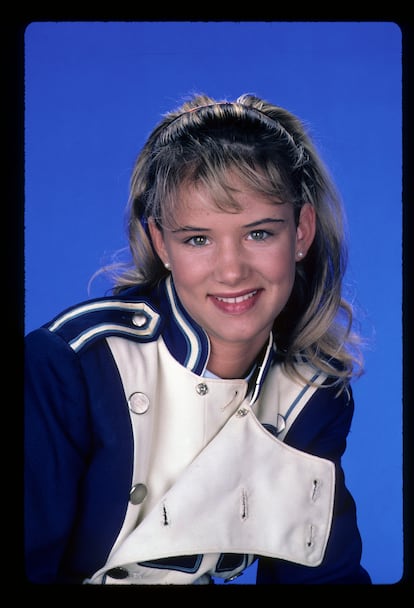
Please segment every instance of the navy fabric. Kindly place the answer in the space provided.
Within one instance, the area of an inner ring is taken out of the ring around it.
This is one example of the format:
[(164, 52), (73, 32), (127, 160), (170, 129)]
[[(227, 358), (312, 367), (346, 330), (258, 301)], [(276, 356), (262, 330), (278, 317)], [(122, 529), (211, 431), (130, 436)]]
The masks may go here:
[(121, 381), (106, 342), (102, 340), (95, 343), (93, 349), (84, 350), (81, 357), (75, 355), (59, 337), (42, 328), (28, 336), (26, 346), (28, 361), (26, 369), (25, 426), (25, 512), (26, 564), (28, 579), (38, 582), (78, 582), (104, 562), (119, 531), (126, 511), (131, 482), (133, 455), (133, 440), (128, 411), (125, 404)]
[[(121, 528), (127, 509), (131, 484), (134, 444), (129, 414), (119, 373), (105, 338), (110, 332), (98, 333), (75, 353), (68, 343), (90, 328), (110, 323), (131, 328), (132, 312), (98, 307), (93, 313), (76, 314), (53, 332), (46, 326), (30, 333), (25, 341), (25, 534), (26, 574), (29, 581), (36, 583), (80, 583), (104, 565)], [(353, 415), (352, 393), (343, 392), (337, 399), (333, 388), (318, 389), (296, 419), (285, 438), (285, 442), (298, 449), (332, 460), (337, 468), (334, 523), (323, 563), (318, 568), (308, 568), (278, 560), (259, 558), (257, 584), (294, 583), (368, 583), (370, 578), (360, 566), (361, 543), (356, 520), (355, 504), (346, 487), (340, 463)], [(190, 320), (186, 312), (181, 321), (174, 316), (171, 300), (162, 287), (151, 294), (143, 294), (140, 289), (128, 290), (114, 299), (125, 302), (147, 301), (161, 318), (153, 334), (144, 335), (143, 340), (156, 339), (161, 331), (173, 356), (183, 365), (189, 358), (186, 330), (197, 336), (197, 365), (202, 367), (208, 356), (208, 339), (195, 323), (185, 329)], [(244, 559), (244, 556), (222, 555), (221, 569), (225, 570)], [(75, 307), (66, 311), (70, 316), (79, 309)], [(125, 339), (140, 339), (126, 335)]]

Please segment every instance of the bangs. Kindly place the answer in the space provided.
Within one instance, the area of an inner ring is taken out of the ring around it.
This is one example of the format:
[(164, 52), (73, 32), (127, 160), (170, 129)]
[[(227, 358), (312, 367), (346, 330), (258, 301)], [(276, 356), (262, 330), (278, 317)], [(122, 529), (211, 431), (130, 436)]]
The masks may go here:
[(170, 171), (170, 181), (165, 184), (158, 221), (161, 226), (168, 229), (177, 229), (176, 212), (180, 205), (181, 197), (181, 190), (189, 188), (200, 189), (207, 192), (219, 210), (228, 213), (237, 213), (243, 210), (236, 196), (241, 192), (248, 192), (268, 199), (270, 204), (282, 204), (288, 202), (293, 202), (294, 196), (288, 186), (289, 182), (285, 179), (273, 164), (256, 168), (250, 161), (243, 159), (238, 159), (215, 165), (208, 163), (196, 162), (181, 168), (179, 178), (174, 180)]
[(202, 188), (215, 203), (219, 210), (234, 213), (241, 211), (236, 198), (237, 192), (243, 191), (259, 195), (274, 203), (300, 203), (301, 183), (297, 171), (296, 161), (297, 149), (292, 138), (274, 121), (257, 112), (252, 113), (244, 108), (229, 104), (185, 113), (162, 130), (151, 153), (148, 180), (147, 216), (152, 215), (161, 227), (176, 229), (175, 215), (180, 201), (180, 191), (184, 188)]

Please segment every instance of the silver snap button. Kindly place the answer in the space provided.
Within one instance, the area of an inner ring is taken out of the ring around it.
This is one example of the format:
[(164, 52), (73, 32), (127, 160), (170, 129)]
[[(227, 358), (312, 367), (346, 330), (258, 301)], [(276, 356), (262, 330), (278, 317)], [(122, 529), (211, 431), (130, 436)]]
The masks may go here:
[(144, 484), (140, 483), (138, 483), (133, 486), (130, 492), (130, 496), (129, 499), (131, 503), (135, 505), (140, 504), (142, 503), (147, 495), (147, 488)]
[(208, 387), (205, 383), (201, 383), (196, 386), (196, 390), (199, 395), (206, 395), (208, 392)]
[(139, 313), (137, 313), (133, 315), (132, 319), (132, 323), (137, 326), (139, 327), (143, 327), (147, 322), (148, 320), (145, 314)]
[(149, 400), (148, 396), (141, 392), (133, 392), (128, 399), (129, 410), (136, 414), (141, 414), (145, 413), (148, 409), (149, 405)]
[(237, 416), (239, 417), (243, 417), (247, 415), (248, 413), (248, 409), (244, 408), (240, 408), (237, 412)]

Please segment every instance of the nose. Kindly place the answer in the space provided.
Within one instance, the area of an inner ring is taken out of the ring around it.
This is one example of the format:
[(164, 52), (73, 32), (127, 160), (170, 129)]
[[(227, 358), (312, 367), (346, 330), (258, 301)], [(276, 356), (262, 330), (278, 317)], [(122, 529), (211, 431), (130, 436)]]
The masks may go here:
[(248, 264), (242, 248), (237, 243), (227, 242), (218, 249), (214, 270), (214, 278), (220, 283), (228, 285), (236, 285), (246, 278), (248, 274)]

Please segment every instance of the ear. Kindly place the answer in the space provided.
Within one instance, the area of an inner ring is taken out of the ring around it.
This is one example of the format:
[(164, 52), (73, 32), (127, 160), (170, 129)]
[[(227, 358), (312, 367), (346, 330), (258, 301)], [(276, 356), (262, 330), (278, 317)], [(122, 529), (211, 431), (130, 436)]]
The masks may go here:
[(314, 207), (309, 203), (305, 203), (301, 209), (296, 235), (296, 259), (299, 260), (303, 259), (311, 246), (315, 236), (316, 228), (316, 215)]
[(164, 265), (168, 260), (168, 256), (162, 231), (155, 223), (154, 218), (150, 217), (148, 220), (148, 226), (153, 246), (156, 252)]

